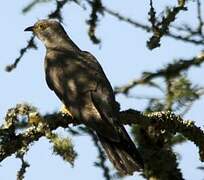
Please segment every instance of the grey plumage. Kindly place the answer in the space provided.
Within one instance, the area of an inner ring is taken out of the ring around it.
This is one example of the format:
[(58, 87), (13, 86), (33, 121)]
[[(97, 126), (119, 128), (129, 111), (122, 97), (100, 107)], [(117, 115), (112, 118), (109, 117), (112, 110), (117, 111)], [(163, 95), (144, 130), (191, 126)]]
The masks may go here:
[(131, 174), (135, 171), (143, 168), (143, 162), (137, 149), (125, 130), (123, 126), (119, 125), (118, 120), (119, 109), (111, 86), (102, 68), (94, 56), (88, 52), (79, 49), (68, 36), (62, 26), (57, 21), (51, 20), (40, 20), (32, 27), (27, 28), (27, 30), (32, 30), (44, 44), (46, 48), (45, 67), (46, 80), (50, 89), (53, 90), (71, 113), (74, 118), (78, 119), (94, 131), (97, 135), (110, 160), (119, 171), (123, 174)]

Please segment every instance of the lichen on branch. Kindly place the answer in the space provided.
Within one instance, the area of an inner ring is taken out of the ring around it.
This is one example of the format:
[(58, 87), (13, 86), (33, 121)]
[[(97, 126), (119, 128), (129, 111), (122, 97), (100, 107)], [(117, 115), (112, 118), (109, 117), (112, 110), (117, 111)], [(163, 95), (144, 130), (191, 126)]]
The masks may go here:
[[(36, 109), (31, 106), (23, 104), (10, 109), (7, 114), (4, 123), (1, 127), (0, 132), (0, 161), (2, 161), (6, 158), (14, 154), (18, 151), (23, 148), (29, 147), (33, 142), (38, 141), (42, 137), (53, 137), (50, 133), (60, 127), (65, 128), (69, 127), (70, 124), (81, 124), (81, 122), (61, 113), (55, 113), (43, 115), (44, 116), (40, 115), (40, 121), (39, 118), (39, 114)], [(135, 110), (128, 110), (124, 111), (121, 111), (119, 115), (119, 123), (124, 124), (130, 124), (128, 125), (136, 124), (143, 128), (157, 124), (157, 128), (161, 131), (166, 131), (173, 134), (179, 133), (183, 135), (187, 139), (195, 143), (199, 150), (200, 157), (201, 161), (204, 161), (204, 134), (202, 130), (198, 127), (196, 127), (193, 121), (185, 121), (180, 117), (169, 111), (165, 112), (155, 112), (146, 114)], [(28, 119), (23, 131), (18, 134), (16, 130), (20, 128), (19, 124), (21, 123), (19, 119), (21, 115), (26, 115)], [(35, 123), (29, 123), (29, 114), (34, 112), (36, 110), (36, 116), (37, 122)], [(71, 150), (68, 152), (71, 152), (71, 159), (75, 158), (75, 153), (72, 146), (70, 146)], [(57, 138), (57, 142), (59, 142), (58, 136), (54, 136), (52, 141), (53, 143)], [(54, 143), (55, 145), (60, 143)]]

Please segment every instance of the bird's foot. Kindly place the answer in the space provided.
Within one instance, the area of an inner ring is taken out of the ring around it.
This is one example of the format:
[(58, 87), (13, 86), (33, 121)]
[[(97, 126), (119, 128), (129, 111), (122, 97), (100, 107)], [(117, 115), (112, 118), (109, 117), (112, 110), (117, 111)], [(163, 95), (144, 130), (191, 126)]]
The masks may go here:
[(69, 116), (73, 118), (73, 117), (71, 113), (65, 105), (63, 104), (60, 108), (59, 112), (63, 114), (61, 115), (64, 115)]

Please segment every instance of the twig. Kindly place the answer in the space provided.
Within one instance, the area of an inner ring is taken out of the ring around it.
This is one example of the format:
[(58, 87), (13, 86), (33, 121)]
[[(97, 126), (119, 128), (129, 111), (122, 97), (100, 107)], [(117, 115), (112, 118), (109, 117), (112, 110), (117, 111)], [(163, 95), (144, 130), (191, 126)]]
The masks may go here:
[(88, 20), (87, 21), (88, 26), (89, 24), (89, 28), (88, 32), (89, 36), (93, 43), (98, 44), (101, 42), (99, 38), (96, 37), (95, 33), (97, 25), (98, 17), (98, 13), (103, 14), (103, 12), (101, 0), (94, 0), (92, 1), (87, 1), (90, 5), (92, 10), (90, 15), (90, 19)]
[(68, 1), (69, 0), (58, 1), (56, 0), (56, 9), (48, 15), (48, 18), (57, 18), (61, 23), (63, 19), (61, 13), (62, 9), (64, 6)]
[(179, 74), (183, 71), (184, 71), (193, 66), (200, 66), (204, 61), (204, 57), (202, 56), (200, 57), (196, 57), (189, 60), (180, 60), (172, 64), (170, 64), (165, 68), (152, 73), (153, 72), (147, 72), (143, 73), (142, 77), (138, 79), (134, 80), (130, 82), (126, 85), (120, 87), (116, 87), (115, 90), (116, 95), (118, 93), (128, 94), (129, 90), (139, 84), (151, 84), (153, 79), (160, 77), (168, 78), (177, 76)]
[(203, 24), (202, 16), (201, 13), (202, 15), (201, 8), (201, 4), (200, 0), (197, 0), (197, 14), (198, 12), (197, 16), (198, 20), (199, 25), (198, 23), (198, 28), (197, 29), (198, 33), (202, 34), (202, 30)]
[(150, 11), (149, 13), (150, 17), (149, 19), (152, 25), (152, 27), (153, 35), (147, 43), (147, 45), (151, 50), (155, 48), (160, 46), (160, 39), (166, 34), (168, 34), (170, 24), (174, 21), (179, 12), (183, 10), (186, 10), (186, 8), (184, 8), (184, 4), (180, 4), (176, 7), (175, 7), (171, 10), (169, 10), (166, 16), (167, 17), (163, 17), (161, 22), (156, 22), (156, 18), (155, 15), (156, 13), (153, 6), (152, 1), (153, 0), (150, 0)]
[(23, 57), (27, 50), (33, 48), (33, 49), (37, 49), (37, 47), (34, 41), (34, 36), (31, 36), (30, 40), (28, 40), (27, 45), (23, 48), (20, 50), (20, 54), (18, 58), (16, 58), (13, 64), (7, 65), (5, 69), (7, 72), (11, 72), (12, 70), (16, 68), (22, 57)]
[(90, 130), (86, 128), (85, 127), (85, 132), (89, 134), (91, 137), (95, 146), (97, 149), (98, 153), (98, 157), (99, 161), (97, 162), (95, 162), (95, 166), (101, 168), (103, 171), (103, 175), (106, 180), (111, 180), (110, 170), (106, 164), (105, 165), (106, 159), (106, 158), (105, 154), (100, 145), (98, 141), (98, 139), (96, 135)]
[[(151, 32), (152, 30), (152, 28), (151, 27), (147, 25), (125, 16), (120, 14), (121, 13), (115, 12), (116, 11), (110, 9), (107, 7), (103, 6), (104, 12), (105, 12), (110, 15), (118, 19), (119, 20), (123, 21), (134, 26), (134, 27), (139, 28), (147, 32)], [(189, 38), (191, 37), (186, 36), (178, 35), (170, 31), (168, 31), (163, 35), (166, 36), (171, 37), (171, 38), (185, 42), (190, 43), (197, 45), (202, 45), (204, 44), (204, 40), (202, 36), (200, 40), (196, 38), (194, 39)]]

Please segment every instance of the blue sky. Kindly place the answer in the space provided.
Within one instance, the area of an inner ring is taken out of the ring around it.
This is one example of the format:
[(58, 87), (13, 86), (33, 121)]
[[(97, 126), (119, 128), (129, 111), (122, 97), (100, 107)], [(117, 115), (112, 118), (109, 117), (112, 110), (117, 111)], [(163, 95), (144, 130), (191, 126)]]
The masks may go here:
[[(72, 39), (81, 49), (89, 51), (95, 55), (103, 67), (113, 87), (125, 84), (127, 81), (140, 76), (141, 72), (155, 70), (176, 58), (190, 58), (198, 54), (202, 49), (202, 47), (197, 47), (167, 38), (163, 38), (161, 47), (152, 51), (146, 49), (146, 41), (150, 35), (125, 23), (119, 21), (108, 15), (101, 19), (97, 30), (97, 34), (102, 40), (101, 47), (92, 44), (87, 35), (87, 27), (84, 20), (88, 18), (88, 14), (75, 4), (65, 5), (63, 13), (64, 19), (64, 27)], [(54, 3), (48, 3), (37, 6), (29, 13), (24, 16), (21, 12), (22, 8), (30, 1), (13, 1), (12, 4), (8, 1), (2, 1), (0, 9), (1, 26), (0, 31), (1, 46), (0, 63), (0, 80), (1, 84), (0, 105), (0, 119), (3, 119), (8, 108), (15, 106), (18, 103), (27, 102), (37, 107), (42, 113), (55, 111), (59, 109), (60, 103), (56, 96), (47, 87), (44, 77), (43, 60), (45, 53), (45, 49), (42, 44), (38, 41), (38, 51), (32, 50), (27, 53), (21, 61), (17, 69), (10, 73), (4, 72), (4, 67), (15, 59), (19, 54), (19, 49), (25, 45), (31, 34), (22, 31), (28, 26), (32, 25), (36, 20), (45, 18), (48, 13), (55, 8)], [(73, 142), (79, 155), (73, 168), (59, 157), (52, 154), (52, 150), (48, 141), (43, 138), (32, 146), (26, 157), (31, 166), (28, 170), (25, 177), (26, 180), (45, 179), (53, 180), (58, 179), (62, 180), (69, 179), (73, 180), (78, 179), (103, 180), (102, 172), (93, 166), (96, 154), (96, 151), (89, 137), (85, 136), (73, 138)], [(201, 165), (198, 159), (198, 149), (190, 142), (175, 147), (175, 151), (181, 154), (181, 161), (180, 166), (184, 174), (185, 179), (190, 180), (194, 179), (199, 180), (203, 178), (203, 173), (195, 168)], [(106, 2), (106, 5), (124, 14), (140, 21), (147, 21), (148, 5), (149, 1), (143, 2), (138, 2), (127, 0), (124, 2), (112, 1)], [(16, 172), (20, 166), (20, 161), (13, 158), (13, 156), (1, 162), (0, 171), (0, 180), (12, 180), (16, 179)], [(195, 103), (191, 111), (184, 118), (195, 120), (197, 125), (203, 126), (203, 115), (202, 107), (204, 107), (203, 98)], [(133, 108), (142, 111), (145, 105), (144, 101), (132, 99), (128, 99), (120, 94), (117, 98), (121, 105), (122, 109)], [(182, 22), (194, 23), (195, 11), (195, 3), (190, 1), (189, 12), (182, 13), (179, 17)], [(203, 79), (203, 67), (199, 69), (194, 68), (190, 72), (189, 77), (196, 83), (201, 83)], [(160, 94), (151, 90), (137, 87), (133, 93), (136, 95), (149, 95)], [(160, 11), (164, 6), (164, 1), (158, 0), (156, 6)], [(139, 176), (125, 178), (126, 180), (141, 179)], [(177, 1), (170, 1), (172, 3)]]

